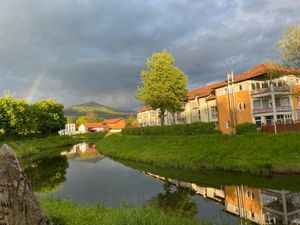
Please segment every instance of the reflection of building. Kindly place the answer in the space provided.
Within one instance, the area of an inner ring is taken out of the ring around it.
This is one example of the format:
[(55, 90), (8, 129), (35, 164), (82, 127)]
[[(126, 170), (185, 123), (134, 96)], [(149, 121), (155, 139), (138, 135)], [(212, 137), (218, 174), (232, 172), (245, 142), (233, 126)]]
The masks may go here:
[(77, 153), (87, 154), (98, 153), (97, 148), (96, 150), (96, 146), (95, 144), (79, 143), (81, 144), (74, 145), (72, 149), (69, 151), (62, 152), (61, 155), (73, 155)]
[(260, 224), (264, 224), (264, 217), (261, 202), (261, 193), (260, 189), (255, 188), (251, 188), (243, 186), (226, 186), (225, 189), (225, 209), (229, 212), (239, 216), (243, 218), (246, 218), (253, 222)]
[(190, 189), (197, 194), (209, 199), (225, 204), (225, 210), (228, 212), (255, 223), (263, 225), (268, 224), (300, 225), (300, 192), (296, 193), (285, 191), (279, 191), (268, 189), (253, 188), (241, 185), (239, 186), (226, 186), (220, 189), (209, 187), (203, 187), (193, 183), (185, 182), (171, 179), (147, 172), (143, 172), (145, 175), (153, 177), (160, 180), (174, 184), (174, 185)]
[(225, 207), (227, 211), (249, 220), (256, 223), (261, 224), (286, 224), (284, 225), (294, 224), (292, 225), (300, 224), (300, 193), (295, 193), (284, 191), (279, 191), (267, 189), (250, 188), (245, 186), (226, 186), (225, 189)]

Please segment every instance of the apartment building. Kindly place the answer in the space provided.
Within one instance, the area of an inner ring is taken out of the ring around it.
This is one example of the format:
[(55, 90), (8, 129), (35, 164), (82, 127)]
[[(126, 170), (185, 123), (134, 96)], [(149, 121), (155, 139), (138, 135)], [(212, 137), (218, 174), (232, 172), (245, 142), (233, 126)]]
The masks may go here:
[[(264, 64), (260, 64), (239, 75), (227, 74), (227, 80), (193, 90), (188, 92), (186, 101), (183, 106), (183, 112), (172, 114), (166, 111), (164, 121), (166, 125), (174, 124), (191, 123), (199, 121), (208, 122), (215, 122), (223, 133), (231, 133), (236, 125), (247, 122), (254, 123), (259, 127), (263, 124), (273, 124), (275, 120), (279, 123), (287, 123), (300, 120), (300, 112), (299, 97), (293, 94), (293, 90), (300, 87), (300, 79), (293, 75), (282, 73), (276, 75), (269, 72), (268, 66)], [(146, 106), (138, 112), (137, 116), (140, 126), (160, 126), (159, 109), (154, 110)]]

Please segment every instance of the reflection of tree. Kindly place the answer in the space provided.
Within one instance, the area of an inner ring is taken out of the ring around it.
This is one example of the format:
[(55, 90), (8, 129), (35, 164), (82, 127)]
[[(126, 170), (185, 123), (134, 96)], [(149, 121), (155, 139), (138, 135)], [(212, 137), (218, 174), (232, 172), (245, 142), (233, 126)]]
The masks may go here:
[(68, 167), (68, 162), (66, 156), (56, 155), (58, 156), (46, 157), (42, 158), (26, 163), (27, 165), (24, 171), (28, 177), (30, 181), (35, 192), (44, 193), (48, 193), (53, 191), (58, 188), (60, 184), (66, 180), (65, 174), (66, 176), (66, 170)]
[(165, 193), (160, 193), (156, 196), (151, 199), (150, 201), (150, 205), (152, 205), (158, 208), (167, 214), (174, 216), (189, 218), (196, 218), (196, 215), (198, 211), (196, 203), (194, 202), (193, 201), (188, 190), (181, 187), (177, 187), (175, 191), (172, 192), (170, 183), (165, 183), (164, 186)]

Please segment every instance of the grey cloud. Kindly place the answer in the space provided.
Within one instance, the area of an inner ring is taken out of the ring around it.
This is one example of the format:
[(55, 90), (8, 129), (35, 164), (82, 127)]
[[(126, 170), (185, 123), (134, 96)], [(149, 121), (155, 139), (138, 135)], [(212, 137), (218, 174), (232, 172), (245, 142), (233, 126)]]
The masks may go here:
[(142, 1), (138, 0), (123, 1), (119, 0), (29, 0), (25, 1), (13, 0), (5, 0), (1, 2), (0, 15), (0, 79), (0, 90), (10, 89), (16, 92), (19, 97), (25, 97), (38, 71), (45, 70), (45, 74), (34, 96), (34, 100), (53, 97), (68, 105), (91, 100), (117, 107), (128, 107), (135, 108), (138, 104), (133, 96), (139, 81), (139, 72), (144, 66), (145, 60), (150, 57), (153, 51), (159, 51), (166, 48), (174, 55), (176, 64), (190, 77), (190, 87), (196, 87), (215, 80), (222, 80), (228, 71), (240, 72), (260, 62), (265, 58), (274, 56), (273, 44), (286, 26), (292, 23), (300, 23), (300, 2), (291, 0), (256, 0), (252, 1), (224, 0), (205, 1), (191, 0)]

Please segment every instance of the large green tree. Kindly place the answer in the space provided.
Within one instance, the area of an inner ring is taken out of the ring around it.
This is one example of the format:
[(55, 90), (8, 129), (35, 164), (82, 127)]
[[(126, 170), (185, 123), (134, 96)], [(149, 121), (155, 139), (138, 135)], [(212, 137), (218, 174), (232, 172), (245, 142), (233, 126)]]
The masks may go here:
[(43, 133), (55, 133), (60, 130), (64, 128), (66, 121), (66, 119), (63, 112), (64, 105), (61, 104), (52, 99), (48, 100), (42, 100), (32, 104), (32, 106), (35, 118), (35, 124), (36, 122), (38, 132)]
[(7, 97), (0, 98), (0, 133), (5, 134), (12, 135), (17, 134), (24, 135), (35, 132), (36, 130), (35, 124), (33, 121), (33, 112), (31, 107), (23, 100), (17, 100), (15, 99), (11, 96), (5, 96)]
[(154, 109), (160, 109), (160, 116), (161, 124), (164, 125), (164, 118), (166, 110), (172, 113), (183, 111), (182, 105), (186, 98), (187, 90), (187, 83), (188, 79), (186, 75), (179, 68), (174, 65), (174, 59), (172, 55), (164, 49), (162, 52), (153, 53), (151, 59), (147, 60), (146, 64), (147, 70), (141, 71), (141, 81), (143, 86), (138, 89), (136, 95), (137, 99), (144, 105), (150, 106)]
[(277, 42), (276, 46), (279, 53), (281, 57), (281, 59), (284, 65), (294, 68), (299, 68), (300, 70), (300, 26), (296, 25), (291, 25), (293, 26), (289, 26)]

